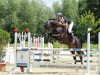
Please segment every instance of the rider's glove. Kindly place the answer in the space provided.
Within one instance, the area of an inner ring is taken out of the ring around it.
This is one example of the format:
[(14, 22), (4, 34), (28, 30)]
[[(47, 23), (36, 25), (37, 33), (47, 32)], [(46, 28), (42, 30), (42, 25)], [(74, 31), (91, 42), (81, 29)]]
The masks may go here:
[(64, 25), (65, 27), (69, 25), (67, 23), (63, 23), (63, 27)]
[(60, 25), (62, 25), (62, 23), (60, 22), (57, 23)]

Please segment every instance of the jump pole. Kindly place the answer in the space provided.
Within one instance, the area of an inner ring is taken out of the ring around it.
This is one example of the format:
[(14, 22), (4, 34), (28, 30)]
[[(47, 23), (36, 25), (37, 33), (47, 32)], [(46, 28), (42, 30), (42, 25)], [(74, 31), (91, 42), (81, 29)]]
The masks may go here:
[(43, 41), (42, 39), (43, 49), (44, 47), (44, 37), (42, 35)]
[(15, 41), (14, 39), (15, 45), (14, 44), (15, 53), (14, 51), (15, 55), (14, 57), (15, 61), (14, 59), (15, 62), (14, 67), (14, 71), (17, 67), (17, 61), (16, 57), (17, 51), (16, 53), (17, 47), (17, 32), (15, 32), (15, 39), (14, 37)]
[[(28, 34), (28, 46), (29, 50), (28, 51), (28, 55), (30, 55), (30, 51), (31, 45), (31, 33), (30, 32), (26, 33)], [(30, 71), (30, 56), (29, 57), (27, 69), (28, 74)]]
[[(29, 32), (27, 33), (28, 43), (28, 47), (29, 51), (28, 49), (28, 55), (29, 59), (30, 59), (29, 55), (30, 55), (30, 50), (31, 44), (30, 46), (31, 42), (31, 33)], [(30, 71), (30, 60), (29, 61), (28, 59), (27, 66), (27, 73), (31, 72)], [(26, 67), (20, 67), (20, 68), (24, 73), (24, 68)], [(22, 41), (23, 39), (23, 34), (22, 36)], [(24, 37), (24, 42), (26, 40)]]
[(44, 48), (44, 37), (42, 36), (40, 37), (39, 38), (39, 46), (40, 48)]
[(98, 51), (99, 49), (98, 58), (98, 75), (100, 75), (100, 31), (98, 34)]
[(34, 35), (33, 41), (34, 39), (33, 44), (34, 42), (34, 48), (39, 48), (39, 37)]
[[(17, 68), (17, 44), (18, 34), (19, 33), (15, 32), (14, 42), (14, 46), (15, 52), (14, 51), (15, 55), (14, 59), (15, 63), (14, 61), (14, 66), (13, 70), (16, 70)], [(31, 36), (30, 32), (27, 33), (28, 39), (28, 58), (29, 56), (30, 46), (30, 42), (31, 38), (30, 40)], [(27, 72), (30, 72), (30, 60), (28, 60), (27, 65)], [(23, 71), (24, 71), (24, 67), (20, 67), (20, 70)], [(23, 35), (20, 36), (23, 38)], [(23, 39), (22, 38), (22, 40), (23, 40)], [(23, 48), (23, 47), (22, 46), (22, 48)], [(29, 59), (30, 59), (30, 58), (29, 57)]]
[(87, 74), (85, 75), (90, 75), (90, 31), (93, 29), (89, 28), (87, 30)]

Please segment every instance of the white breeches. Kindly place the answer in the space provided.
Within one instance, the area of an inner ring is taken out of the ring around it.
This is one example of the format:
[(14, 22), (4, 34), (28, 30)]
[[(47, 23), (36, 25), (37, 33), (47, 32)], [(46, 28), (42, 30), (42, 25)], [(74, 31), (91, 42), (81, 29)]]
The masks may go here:
[(68, 32), (71, 33), (72, 31), (73, 26), (73, 22), (72, 20), (68, 28)]

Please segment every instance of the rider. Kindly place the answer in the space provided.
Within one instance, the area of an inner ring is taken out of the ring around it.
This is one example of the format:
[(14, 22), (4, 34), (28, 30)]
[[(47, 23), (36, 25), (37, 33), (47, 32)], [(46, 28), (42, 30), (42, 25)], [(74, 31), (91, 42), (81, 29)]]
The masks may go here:
[[(69, 18), (64, 17), (62, 13), (58, 12), (60, 13), (57, 13), (57, 19), (60, 25), (63, 25), (67, 27), (67, 26), (68, 24), (68, 32), (70, 35), (72, 39), (72, 43), (71, 41), (72, 44), (74, 42), (73, 38), (74, 40), (74, 36), (72, 32), (73, 23), (74, 22), (68, 19)], [(67, 29), (66, 27), (66, 32), (67, 30)]]

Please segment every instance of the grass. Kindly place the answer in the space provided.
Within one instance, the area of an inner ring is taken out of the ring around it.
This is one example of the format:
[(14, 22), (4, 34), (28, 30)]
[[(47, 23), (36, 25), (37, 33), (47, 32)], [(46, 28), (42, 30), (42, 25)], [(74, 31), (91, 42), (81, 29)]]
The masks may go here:
[[(53, 44), (54, 48), (68, 48), (68, 46), (63, 44), (61, 44), (58, 42), (54, 42)], [(98, 44), (90, 44), (90, 48), (93, 49), (97, 49), (98, 48)], [(82, 48), (87, 48), (87, 43), (83, 43)]]
[[(57, 41), (53, 43), (53, 47), (56, 48), (68, 48), (68, 46), (64, 44), (61, 44)], [(90, 44), (91, 49), (98, 49), (98, 44)], [(87, 43), (83, 43), (82, 48), (87, 48)], [(47, 47), (48, 47), (48, 43), (45, 43), (44, 46)], [(10, 44), (11, 47), (14, 47), (14, 44)], [(17, 43), (18, 47), (20, 44), (21, 43)], [(26, 44), (27, 46), (27, 43)]]
[[(98, 48), (98, 44), (90, 44), (90, 48), (93, 49), (97, 49)], [(87, 43), (84, 43), (82, 47), (85, 48), (87, 48)]]

